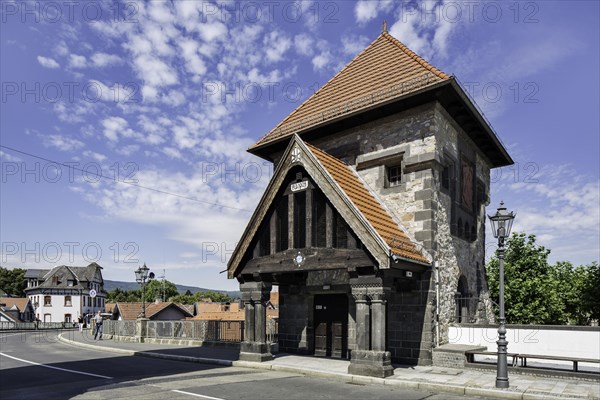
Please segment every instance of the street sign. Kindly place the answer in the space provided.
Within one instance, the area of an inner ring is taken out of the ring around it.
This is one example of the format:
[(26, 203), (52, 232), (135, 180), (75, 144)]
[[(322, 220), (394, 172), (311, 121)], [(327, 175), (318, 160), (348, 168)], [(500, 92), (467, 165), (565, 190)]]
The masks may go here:
[(89, 292), (89, 296), (92, 298), (96, 297), (96, 293), (97, 294), (95, 290), (93, 289), (92, 288)]

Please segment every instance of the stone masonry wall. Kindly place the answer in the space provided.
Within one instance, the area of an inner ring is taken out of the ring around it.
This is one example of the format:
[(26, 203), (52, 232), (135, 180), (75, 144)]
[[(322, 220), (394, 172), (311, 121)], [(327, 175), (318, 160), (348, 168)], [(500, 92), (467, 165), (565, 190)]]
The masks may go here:
[[(439, 189), (433, 191), (434, 201), (437, 205), (434, 217), (436, 221), (446, 221), (446, 223), (438, 223), (436, 235), (437, 248), (435, 258), (438, 262), (440, 274), (440, 297), (439, 301), (440, 323), (440, 345), (448, 342), (448, 324), (455, 321), (456, 311), (455, 295), (458, 287), (458, 281), (461, 276), (466, 277), (468, 297), (480, 297), (480, 303), (470, 304), (470, 314), (474, 315), (477, 321), (485, 322), (492, 317), (484, 266), (485, 252), (485, 225), (486, 221), (485, 208), (489, 201), (485, 201), (475, 210), (476, 216), (475, 221), (477, 240), (471, 242), (452, 235), (450, 231), (450, 219), (451, 201), (449, 195), (441, 190), (441, 167), (435, 173), (435, 187)], [(483, 181), (485, 189), (485, 199), (489, 199), (490, 169), (490, 164), (480, 152), (476, 151), (475, 145), (442, 107), (438, 105), (435, 112), (436, 148), (436, 157), (442, 161), (449, 155), (455, 160), (459, 160), (461, 148), (473, 151), (475, 155), (475, 165), (476, 177)]]
[[(485, 232), (485, 201), (476, 212), (475, 225), (478, 238), (473, 242), (451, 235), (450, 196), (441, 190), (441, 171), (448, 155), (458, 161), (462, 150), (474, 155), (476, 177), (483, 182), (488, 199), (490, 164), (463, 131), (438, 103), (429, 103), (415, 108), (312, 141), (314, 145), (354, 166), (368, 187), (381, 198), (387, 208), (405, 228), (409, 236), (422, 245), (438, 264), (440, 273), (440, 297), (439, 301), (440, 323), (440, 345), (448, 341), (448, 324), (454, 320), (456, 313), (456, 295), (459, 277), (463, 276), (468, 286), (468, 296), (482, 297), (483, 303), (472, 305), (478, 309), (478, 320), (484, 321), (492, 316), (484, 270)], [(399, 323), (398, 328), (403, 329), (398, 321), (411, 307), (411, 294), (403, 294), (402, 299), (394, 298), (389, 305), (390, 316), (389, 321), (390, 326)], [(401, 160), (403, 172), (401, 185), (389, 188), (385, 187), (386, 160)], [(430, 279), (418, 294), (420, 307), (435, 303), (435, 279)], [(416, 313), (423, 315), (422, 341), (434, 341), (430, 329), (434, 317), (423, 310)], [(411, 343), (409, 356), (414, 359), (415, 351), (426, 350), (421, 346), (418, 350)], [(405, 358), (409, 354), (398, 349), (396, 358)], [(404, 340), (396, 338), (388, 339), (399, 345)], [(409, 341), (416, 342), (417, 336), (411, 336)], [(394, 334), (392, 329), (390, 335), (407, 335), (403, 333)]]

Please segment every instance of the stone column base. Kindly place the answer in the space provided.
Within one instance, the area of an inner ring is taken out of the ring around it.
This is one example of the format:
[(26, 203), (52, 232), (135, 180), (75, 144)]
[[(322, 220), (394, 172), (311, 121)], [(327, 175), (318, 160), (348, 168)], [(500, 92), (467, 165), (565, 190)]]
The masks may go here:
[(139, 318), (136, 320), (135, 329), (135, 337), (139, 342), (143, 342), (145, 337), (147, 336), (147, 326), (149, 319), (147, 318)]
[(383, 378), (393, 375), (393, 368), (391, 364), (391, 353), (387, 351), (352, 350), (351, 355), (351, 362), (348, 368), (348, 373), (351, 374), (369, 376)]
[(243, 341), (240, 346), (240, 352), (239, 359), (243, 361), (247, 361), (260, 362), (268, 361), (273, 359), (273, 355), (271, 353), (270, 345), (265, 343), (253, 342), (249, 342)]

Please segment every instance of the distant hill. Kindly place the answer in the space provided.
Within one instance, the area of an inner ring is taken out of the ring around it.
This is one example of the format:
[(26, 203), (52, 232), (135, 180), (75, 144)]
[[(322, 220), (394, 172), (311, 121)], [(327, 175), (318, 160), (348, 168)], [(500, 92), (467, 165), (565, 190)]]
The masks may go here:
[[(228, 291), (218, 290), (207, 288), (203, 288), (178, 284), (175, 284), (180, 294), (184, 294), (188, 289), (192, 294), (201, 291), (205, 292), (208, 291), (217, 292), (226, 294), (233, 298), (240, 298), (240, 291)], [(132, 290), (136, 290), (140, 288), (139, 284), (135, 282), (113, 281), (104, 279), (104, 287), (106, 291), (111, 291), (117, 288), (125, 291)]]

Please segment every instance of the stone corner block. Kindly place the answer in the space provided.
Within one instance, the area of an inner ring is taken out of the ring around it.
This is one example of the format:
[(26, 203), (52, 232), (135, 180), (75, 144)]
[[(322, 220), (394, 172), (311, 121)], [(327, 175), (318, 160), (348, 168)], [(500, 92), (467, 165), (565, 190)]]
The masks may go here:
[(367, 376), (379, 378), (385, 378), (393, 375), (394, 373), (391, 363), (391, 353), (387, 351), (354, 350), (351, 352), (351, 362), (348, 368), (348, 374)]

